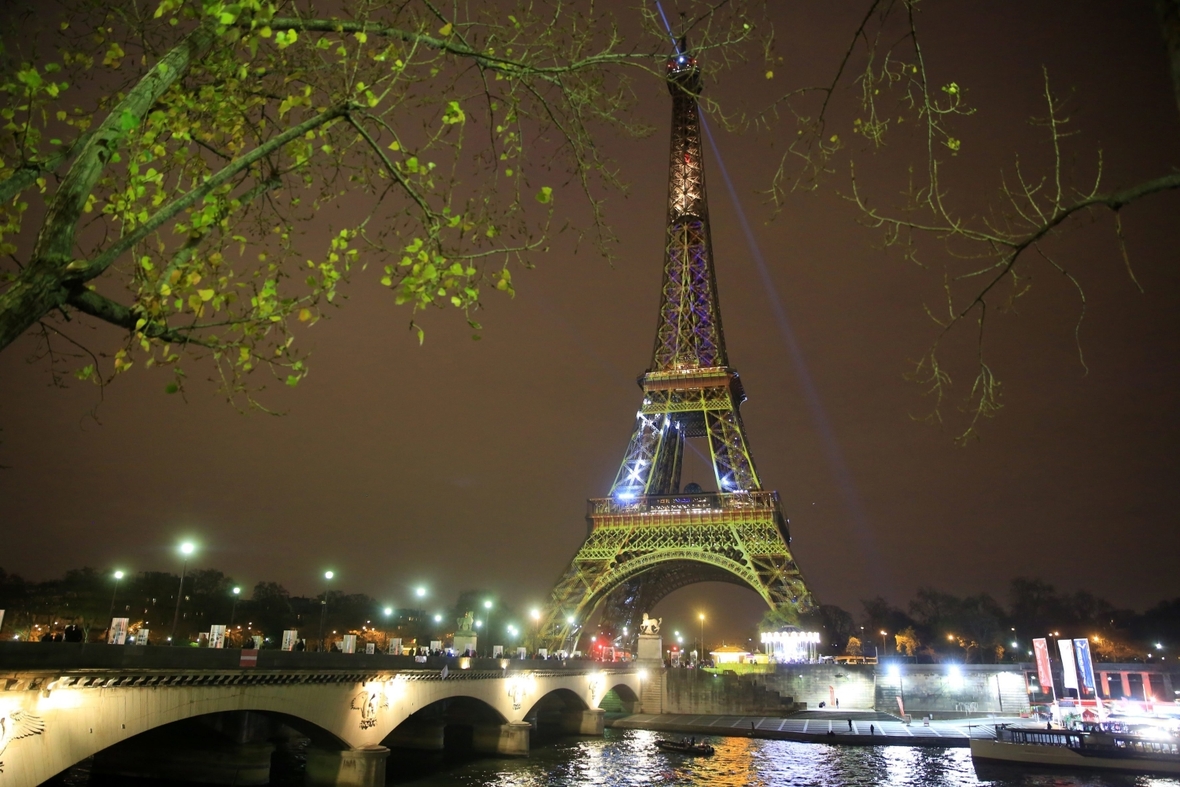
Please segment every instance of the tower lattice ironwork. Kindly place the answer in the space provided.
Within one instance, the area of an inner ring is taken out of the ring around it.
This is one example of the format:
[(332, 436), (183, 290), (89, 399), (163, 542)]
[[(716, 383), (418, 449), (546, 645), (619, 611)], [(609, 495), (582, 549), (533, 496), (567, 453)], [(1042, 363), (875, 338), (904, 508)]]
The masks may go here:
[[(737, 373), (728, 363), (712, 257), (698, 101), (702, 81), (695, 58), (682, 50), (667, 61), (667, 81), (673, 100), (666, 249), (660, 308), (651, 367), (640, 379), (644, 397), (626, 453), (607, 498), (588, 500), (588, 536), (553, 591), (541, 629), (543, 643), (554, 649), (572, 648), (586, 619), (600, 608), (603, 629), (634, 634), (636, 618), (674, 590), (697, 582), (724, 581), (752, 587), (773, 608), (803, 609), (811, 605), (810, 595), (789, 549), (790, 535), (777, 492), (762, 490), (738, 408), (746, 397)], [(680, 490), (685, 439), (705, 438), (718, 492)]]

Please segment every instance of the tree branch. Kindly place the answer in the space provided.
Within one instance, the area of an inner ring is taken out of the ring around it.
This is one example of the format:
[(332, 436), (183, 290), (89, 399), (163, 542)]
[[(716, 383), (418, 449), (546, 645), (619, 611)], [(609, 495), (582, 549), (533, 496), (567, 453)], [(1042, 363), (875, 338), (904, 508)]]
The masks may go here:
[(289, 128), (225, 167), (188, 193), (158, 211), (133, 232), (127, 235), (90, 262), (80, 261), (69, 266), (71, 270), (78, 270), (78, 280), (88, 280), (100, 274), (122, 254), (182, 211), (261, 159), (308, 132), (332, 120), (347, 114), (350, 104), (341, 104), (330, 108), (296, 126)]
[(212, 349), (219, 346), (216, 342), (194, 337), (187, 332), (171, 328), (165, 324), (148, 322), (137, 329), (137, 324), (141, 317), (138, 313), (125, 306), (88, 289), (78, 288), (68, 294), (67, 303), (80, 311), (116, 326), (124, 328), (130, 332), (139, 331), (149, 338), (160, 339), (169, 342), (184, 344), (195, 344)]
[(65, 162), (74, 156), (76, 152), (82, 149), (92, 136), (94, 132), (86, 132), (67, 148), (63, 149), (43, 160), (37, 161), (30, 161), (18, 167), (11, 176), (0, 183), (0, 203), (7, 202), (33, 184), (40, 175), (55, 171)]
[(191, 63), (211, 48), (217, 37), (211, 24), (200, 26), (187, 36), (151, 69), (107, 116), (87, 141), (50, 205), (32, 255), (35, 266), (39, 260), (54, 265), (68, 264), (73, 250), (76, 226), (89, 196), (111, 156), (130, 127), (137, 126), (158, 97), (187, 71)]

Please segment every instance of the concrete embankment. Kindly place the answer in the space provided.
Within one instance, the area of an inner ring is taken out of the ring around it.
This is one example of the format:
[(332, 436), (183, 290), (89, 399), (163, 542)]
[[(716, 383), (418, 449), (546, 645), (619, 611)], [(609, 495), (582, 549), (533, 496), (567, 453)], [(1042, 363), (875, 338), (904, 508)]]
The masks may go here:
[(605, 726), (617, 729), (639, 729), (672, 734), (678, 737), (728, 736), (761, 738), (833, 745), (947, 747), (967, 747), (971, 738), (995, 738), (995, 724), (1020, 720), (1016, 719), (984, 719), (944, 721), (908, 725), (895, 716), (872, 711), (826, 712), (807, 712), (781, 717), (674, 714), (640, 714), (607, 716)]

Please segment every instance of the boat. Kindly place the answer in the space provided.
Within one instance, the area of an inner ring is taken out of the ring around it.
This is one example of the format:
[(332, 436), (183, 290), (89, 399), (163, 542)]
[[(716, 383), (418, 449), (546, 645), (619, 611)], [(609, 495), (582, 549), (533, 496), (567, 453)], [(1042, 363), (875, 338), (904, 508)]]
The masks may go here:
[(655, 742), (655, 746), (662, 751), (667, 751), (685, 754), (692, 756), (712, 756), (714, 753), (714, 747), (705, 743), (691, 743), (685, 740), (677, 741), (672, 741), (660, 739)]
[(1174, 733), (1159, 727), (1128, 729), (1115, 725), (1090, 724), (1078, 729), (1051, 728), (996, 725), (996, 739), (970, 739), (970, 750), (977, 769), (980, 763), (1002, 763), (1161, 775), (1180, 775), (1180, 741)]

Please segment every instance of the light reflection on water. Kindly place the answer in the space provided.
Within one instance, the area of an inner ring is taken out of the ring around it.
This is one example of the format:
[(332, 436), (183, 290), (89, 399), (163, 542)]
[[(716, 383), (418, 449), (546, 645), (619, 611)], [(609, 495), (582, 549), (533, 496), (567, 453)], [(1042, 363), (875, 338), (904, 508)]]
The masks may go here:
[[(976, 775), (968, 748), (941, 749), (893, 746), (859, 747), (739, 738), (706, 738), (717, 750), (713, 757), (693, 758), (657, 751), (654, 746), (658, 733), (608, 730), (604, 739), (567, 739), (534, 749), (527, 759), (483, 759), (443, 769), (431, 775), (399, 783), (421, 787), (451, 785), (466, 787), (563, 787), (638, 785), (748, 787), (976, 787), (1180, 787), (1180, 780), (1116, 775), (1064, 774), (1034, 774), (1004, 768), (982, 780)], [(397, 783), (397, 752), (388, 761), (391, 780)]]

